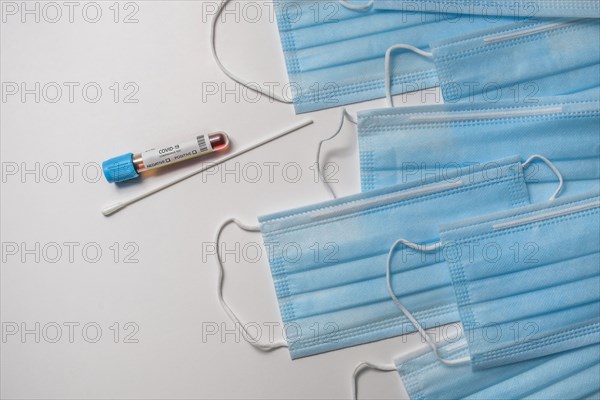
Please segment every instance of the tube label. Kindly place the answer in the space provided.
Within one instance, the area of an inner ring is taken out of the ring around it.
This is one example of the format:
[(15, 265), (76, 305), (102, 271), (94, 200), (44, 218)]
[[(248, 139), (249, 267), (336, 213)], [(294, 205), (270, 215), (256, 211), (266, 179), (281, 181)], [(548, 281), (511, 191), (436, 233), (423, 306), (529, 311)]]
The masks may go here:
[(149, 150), (142, 153), (142, 160), (146, 169), (150, 169), (157, 168), (172, 164), (189, 159), (201, 156), (205, 154), (212, 153), (213, 149), (210, 142), (209, 135), (200, 135), (195, 139), (182, 143)]

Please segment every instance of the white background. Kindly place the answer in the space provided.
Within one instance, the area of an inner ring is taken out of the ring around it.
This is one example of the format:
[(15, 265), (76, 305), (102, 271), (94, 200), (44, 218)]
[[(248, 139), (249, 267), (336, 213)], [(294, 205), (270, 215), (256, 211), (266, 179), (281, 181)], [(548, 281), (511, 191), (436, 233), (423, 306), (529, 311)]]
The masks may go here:
[[(113, 1), (98, 1), (103, 16), (96, 24), (84, 20), (84, 2), (75, 2), (73, 22), (69, 21), (69, 8), (58, 1), (63, 18), (52, 24), (56, 9), (44, 8), (45, 2), (26, 2), (28, 8), (40, 7), (40, 22), (32, 15), (22, 15), (22, 2), (2, 2), (3, 12), (9, 3), (19, 8), (16, 16), (4, 11), (1, 29), (1, 80), (5, 88), (12, 82), (30, 89), (55, 82), (64, 89), (61, 98), (54, 104), (55, 91), (41, 92), (39, 104), (33, 95), (3, 95), (1, 107), (1, 159), (2, 163), (1, 226), (4, 259), (1, 270), (1, 317), (4, 331), (15, 326), (33, 330), (39, 322), (39, 344), (34, 333), (9, 335), (1, 344), (1, 394), (3, 398), (293, 398), (350, 398), (350, 377), (356, 363), (364, 360), (386, 363), (420, 345), (419, 337), (397, 338), (292, 361), (286, 348), (263, 354), (231, 333), (203, 338), (203, 325), (233, 327), (218, 304), (216, 293), (217, 269), (213, 256), (205, 254), (204, 246), (213, 242), (217, 225), (232, 215), (254, 225), (257, 216), (329, 199), (323, 184), (315, 181), (313, 165), (317, 143), (333, 133), (340, 121), (340, 108), (296, 116), (291, 105), (279, 104), (240, 90), (218, 69), (211, 56), (209, 44), (210, 20), (216, 3), (197, 1), (138, 1), (118, 4), (119, 14), (116, 23)], [(96, 179), (97, 165), (107, 158), (219, 130), (228, 132), (238, 150), (308, 117), (315, 119), (315, 124), (231, 162), (227, 168), (235, 173), (196, 177), (107, 218), (100, 214), (101, 207), (148, 189), (198, 167), (198, 160), (121, 187)], [(240, 6), (219, 26), (218, 47), (224, 63), (237, 73), (257, 82), (288, 82), (276, 25), (271, 16), (269, 0), (258, 0), (263, 12), (257, 19), (256, 9)], [(281, 321), (267, 263), (265, 257), (251, 264), (228, 259), (225, 295), (246, 322)], [(347, 123), (339, 137), (326, 146), (324, 158), (339, 165), (337, 191), (340, 195), (357, 193), (360, 188), (355, 128)], [(398, 375), (367, 372), (360, 379), (360, 398), (406, 398)], [(261, 243), (260, 235), (240, 232), (231, 226), (223, 236), (230, 243)], [(239, 101), (230, 93), (225, 100), (202, 92), (208, 82), (239, 92)], [(91, 82), (101, 86), (103, 96), (95, 104), (82, 97), (82, 86)], [(137, 103), (124, 103), (127, 82), (138, 86)], [(82, 257), (85, 244), (93, 258), (93, 247), (103, 250), (99, 262), (91, 262)], [(385, 106), (382, 100), (350, 106), (349, 111)], [(133, 326), (137, 326), (136, 343), (124, 343)], [(65, 82), (77, 82), (72, 103)], [(253, 162), (261, 166), (262, 177), (252, 184), (255, 171)], [(103, 336), (95, 343), (87, 342), (100, 326)], [(72, 261), (64, 242), (76, 242)], [(265, 162), (276, 163), (272, 183)], [(120, 83), (120, 98), (115, 102), (112, 84)], [(53, 343), (56, 325), (62, 326), (62, 337)], [(134, 248), (136, 264), (123, 262)], [(71, 343), (67, 323), (77, 323)], [(58, 242), (63, 256), (55, 263), (55, 246)], [(23, 249), (34, 249), (38, 242), (41, 249), (35, 254), (24, 254)], [(302, 178), (293, 183), (297, 164), (301, 167)], [(122, 22), (132, 12), (136, 23)], [(82, 331), (84, 324), (92, 324), (86, 336)], [(24, 169), (40, 171), (22, 175)], [(93, 18), (95, 9), (86, 9)]]

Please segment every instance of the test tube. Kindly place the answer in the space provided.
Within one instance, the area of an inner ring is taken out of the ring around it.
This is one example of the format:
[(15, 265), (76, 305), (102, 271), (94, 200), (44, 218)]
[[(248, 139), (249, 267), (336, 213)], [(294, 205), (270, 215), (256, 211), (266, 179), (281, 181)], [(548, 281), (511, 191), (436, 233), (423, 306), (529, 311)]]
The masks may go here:
[(223, 132), (216, 132), (216, 133), (200, 135), (193, 139), (188, 141), (151, 149), (140, 153), (130, 153), (107, 160), (102, 164), (105, 177), (109, 183), (121, 182), (137, 178), (142, 173), (146, 171), (171, 165), (183, 161), (217, 152), (224, 152), (229, 150), (230, 144), (227, 134)]

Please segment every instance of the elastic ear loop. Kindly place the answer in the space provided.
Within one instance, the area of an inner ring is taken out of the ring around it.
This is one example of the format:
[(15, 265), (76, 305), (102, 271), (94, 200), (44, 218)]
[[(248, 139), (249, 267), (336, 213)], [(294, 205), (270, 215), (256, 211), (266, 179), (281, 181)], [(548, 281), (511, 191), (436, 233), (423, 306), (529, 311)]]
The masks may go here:
[(338, 0), (341, 5), (346, 8), (351, 10), (358, 11), (364, 11), (368, 10), (372, 8), (374, 4), (374, 0), (369, 1), (367, 4), (354, 4), (350, 3), (346, 0)]
[(251, 90), (262, 94), (273, 100), (286, 104), (293, 104), (293, 101), (287, 100), (273, 92), (274, 93), (269, 93), (263, 90), (262, 88), (254, 86), (249, 82), (244, 79), (237, 76), (227, 69), (222, 63), (216, 51), (216, 25), (224, 9), (231, 0), (223, 0), (218, 9), (213, 19), (211, 26), (211, 35), (210, 33), (211, 46), (213, 57), (218, 66), (224, 74), (234, 81)]
[(387, 289), (392, 299), (398, 307), (416, 329), (432, 350), (437, 360), (442, 363), (450, 366), (467, 364), (470, 363), (470, 357), (465, 357), (451, 360), (442, 358), (439, 353), (437, 345), (435, 342), (417, 320), (399, 300), (393, 290), (391, 282), (391, 261), (396, 247), (401, 244), (413, 249), (423, 252), (429, 252), (438, 250), (442, 247), (442, 243), (439, 242), (427, 245), (420, 245), (403, 239), (399, 239), (393, 244), (388, 253), (386, 265), (386, 279)]
[(358, 396), (358, 389), (357, 385), (358, 381), (358, 375), (367, 369), (371, 369), (383, 372), (387, 372), (396, 371), (396, 365), (379, 365), (368, 362), (360, 362), (355, 368), (352, 375), (352, 383), (351, 381), (352, 388), (353, 400), (357, 400)]
[(563, 177), (561, 173), (554, 163), (545, 157), (538, 154), (535, 154), (530, 157), (522, 164), (522, 168), (525, 169), (536, 159), (540, 160), (546, 164), (553, 172), (559, 180), (559, 186), (550, 198), (549, 200), (552, 201), (556, 199), (562, 191), (564, 186), (564, 181)]
[[(443, 244), (439, 242), (427, 245), (420, 245), (403, 239), (399, 239), (393, 244), (388, 253), (386, 264), (386, 283), (388, 292), (395, 303), (398, 307), (420, 334), (432, 350), (437, 360), (442, 363), (449, 366), (460, 365), (470, 363), (470, 357), (466, 357), (450, 360), (442, 358), (439, 353), (435, 342), (417, 320), (400, 301), (397, 297), (393, 289), (391, 281), (391, 261), (396, 248), (401, 244), (407, 247), (423, 252), (429, 252), (439, 250)], [(552, 201), (559, 195), (563, 188), (564, 182), (562, 175), (556, 166), (546, 158), (540, 155), (536, 154), (530, 157), (522, 166), (525, 170), (533, 160), (538, 159), (547, 164), (559, 179), (559, 186), (550, 199)]]
[(316, 166), (318, 171), (319, 177), (326, 187), (334, 199), (338, 198), (332, 187), (325, 177), (322, 168), (320, 161), (321, 155), (322, 147), (324, 143), (333, 139), (338, 136), (342, 129), (346, 118), (355, 125), (357, 125), (357, 121), (351, 116), (345, 108), (343, 108), (341, 114), (341, 119), (339, 125), (337, 129), (333, 135), (319, 142), (316, 157)]
[(287, 343), (282, 340), (277, 341), (273, 343), (262, 343), (248, 332), (245, 326), (230, 307), (223, 296), (224, 274), (224, 269), (219, 246), (221, 235), (225, 227), (232, 223), (236, 225), (241, 229), (248, 232), (260, 232), (260, 228), (257, 226), (253, 226), (247, 225), (234, 218), (231, 218), (222, 223), (219, 228), (216, 236), (217, 256), (217, 262), (219, 269), (218, 283), (217, 292), (220, 303), (223, 309), (233, 323), (241, 328), (244, 334), (244, 339), (253, 346), (263, 351), (269, 351), (283, 347), (288, 347)]
[(385, 82), (386, 98), (388, 106), (393, 108), (394, 106), (391, 91), (391, 56), (392, 52), (399, 49), (403, 49), (412, 51), (422, 56), (430, 58), (433, 57), (433, 54), (408, 44), (398, 44), (390, 47), (387, 51), (385, 57)]

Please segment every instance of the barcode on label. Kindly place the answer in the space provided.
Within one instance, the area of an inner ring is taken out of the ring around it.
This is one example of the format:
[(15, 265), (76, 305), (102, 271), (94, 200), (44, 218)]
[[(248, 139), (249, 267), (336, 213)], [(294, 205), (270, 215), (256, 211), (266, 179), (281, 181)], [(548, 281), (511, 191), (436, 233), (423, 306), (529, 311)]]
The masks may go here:
[(206, 142), (206, 136), (204, 135), (197, 137), (198, 145), (201, 153), (207, 152), (209, 149)]

